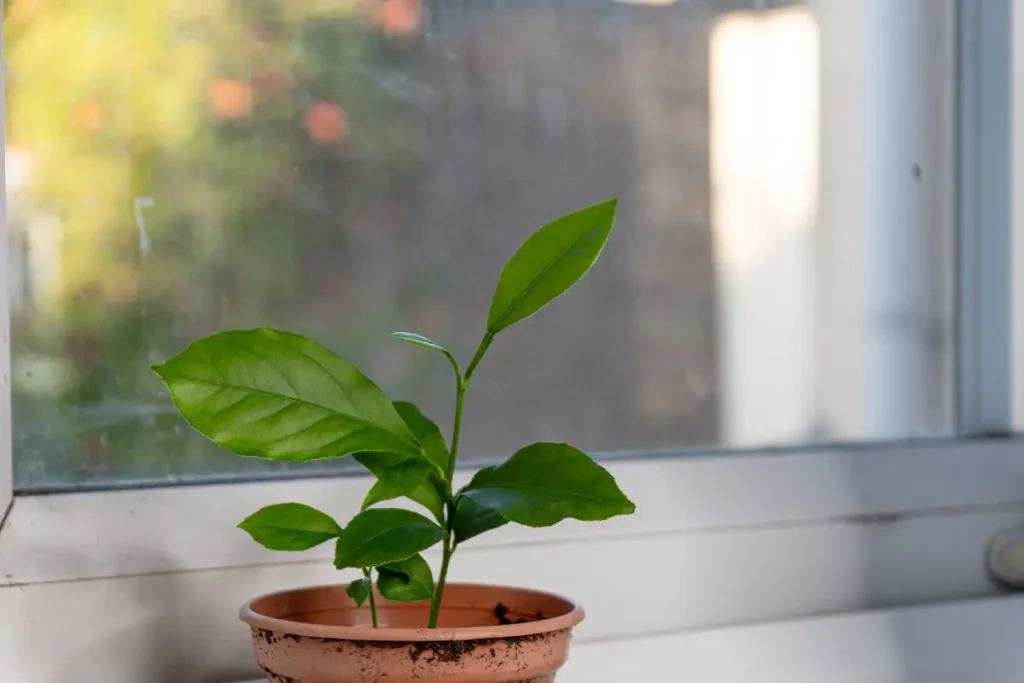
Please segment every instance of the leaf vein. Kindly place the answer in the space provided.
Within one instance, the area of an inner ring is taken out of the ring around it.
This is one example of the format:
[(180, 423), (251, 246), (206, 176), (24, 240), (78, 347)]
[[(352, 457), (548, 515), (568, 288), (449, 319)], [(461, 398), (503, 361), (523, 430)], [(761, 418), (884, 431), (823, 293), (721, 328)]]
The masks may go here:
[(350, 405), (355, 406), (356, 404), (347, 388), (325, 365), (305, 350), (292, 344), (287, 344), (300, 354), (308, 359), (322, 370), (340, 390)]
[[(223, 389), (238, 390), (271, 397), (277, 400), (292, 402), (298, 404), (333, 415), (349, 419), (371, 429), (377, 430), (385, 433), (408, 446), (413, 447), (412, 443), (390, 431), (376, 425), (362, 417), (347, 413), (299, 398), (285, 395), (262, 389), (241, 385), (215, 382), (209, 379), (202, 379), (182, 374), (180, 378), (187, 381)], [(413, 448), (414, 453), (419, 451)]]

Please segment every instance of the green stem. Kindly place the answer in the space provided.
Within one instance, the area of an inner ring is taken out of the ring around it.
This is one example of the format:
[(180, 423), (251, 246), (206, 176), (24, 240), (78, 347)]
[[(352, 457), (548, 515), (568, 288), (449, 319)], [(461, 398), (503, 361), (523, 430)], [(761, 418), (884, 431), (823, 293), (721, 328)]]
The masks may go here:
[(447, 498), (447, 533), (444, 540), (442, 562), (438, 580), (432, 600), (428, 624), (428, 628), (436, 628), (440, 608), (451, 558), (454, 552), (453, 533), (456, 509), (452, 489), (452, 483), (458, 449), (465, 390), (464, 381), (457, 384), (456, 404), (450, 453), (450, 458), (446, 474)]
[(374, 629), (378, 628), (378, 619), (375, 598), (374, 593), (372, 585), (369, 594), (369, 599), (371, 610), (372, 625)]
[(378, 619), (373, 587), (372, 582), (371, 569), (364, 569), (364, 576), (371, 579), (369, 595), (369, 600), (371, 611), (372, 627), (376, 629), (378, 626)]
[(465, 389), (474, 371), (492, 342), (494, 337), (492, 333), (487, 332), (484, 336), (474, 356), (465, 371), (462, 384), (463, 390)]
[(462, 373), (459, 365), (457, 361), (453, 355), (445, 349), (444, 353), (450, 362), (453, 368), (456, 378), (457, 385), (461, 386), (462, 382)]
[(440, 608), (450, 562), (451, 558), (454, 553), (454, 545), (451, 541), (451, 532), (444, 540), (442, 563), (436, 589), (432, 600), (428, 626), (428, 628), (436, 628)]
[(456, 462), (459, 444), (463, 409), (466, 387), (464, 382), (459, 384), (457, 388), (454, 421), (450, 450), (450, 456), (446, 472), (446, 476), (449, 498), (450, 500), (452, 496), (452, 483)]
[(450, 357), (456, 372), (456, 403), (450, 449), (450, 456), (446, 473), (447, 499), (447, 513), (446, 536), (444, 540), (442, 563), (436, 587), (432, 599), (428, 627), (435, 629), (438, 617), (451, 558), (454, 553), (456, 545), (454, 541), (454, 527), (456, 508), (453, 493), (453, 478), (457, 460), (464, 400), (470, 378), (493, 340), (493, 334), (486, 332), (464, 375), (460, 376), (458, 364)]

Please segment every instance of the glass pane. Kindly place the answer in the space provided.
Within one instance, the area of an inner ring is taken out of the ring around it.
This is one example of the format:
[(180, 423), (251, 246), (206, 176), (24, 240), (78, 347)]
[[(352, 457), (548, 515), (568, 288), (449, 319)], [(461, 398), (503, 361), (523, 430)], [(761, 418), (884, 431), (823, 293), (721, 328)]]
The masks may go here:
[[(875, 249), (825, 205), (836, 139), (859, 139), (828, 116), (845, 93), (829, 92), (827, 35), (805, 5), (780, 2), (556, 0), (325, 0), (297, 3), (267, 0), (11, 1), (5, 20), (8, 114), (7, 143), (16, 479), (21, 489), (251, 475), (283, 468), (219, 451), (185, 426), (149, 367), (215, 330), (270, 325), (308, 334), (355, 362), (393, 397), (414, 400), (442, 425), (450, 425), (453, 388), (443, 358), (384, 338), (391, 329), (411, 330), (434, 337), (466, 359), (478, 342), (498, 271), (525, 236), (552, 218), (611, 196), (621, 197), (618, 227), (598, 264), (580, 286), (540, 314), (500, 335), (473, 382), (465, 422), (465, 457), (498, 458), (531, 441), (563, 440), (602, 455), (916, 436), (949, 430), (949, 223), (937, 219), (901, 249), (924, 243), (891, 310), (871, 308), (876, 277), (892, 277), (895, 266), (883, 256), (882, 270), (830, 268), (830, 259), (850, 248)], [(344, 461), (291, 468), (305, 474)]]

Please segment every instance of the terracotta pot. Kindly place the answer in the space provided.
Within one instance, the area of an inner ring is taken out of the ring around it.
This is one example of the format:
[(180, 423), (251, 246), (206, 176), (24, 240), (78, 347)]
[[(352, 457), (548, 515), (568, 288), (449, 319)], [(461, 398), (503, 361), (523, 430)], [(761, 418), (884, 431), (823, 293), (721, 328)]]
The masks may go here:
[(427, 628), (429, 602), (393, 603), (376, 596), (380, 629), (372, 628), (368, 603), (358, 609), (342, 585), (317, 587), (275, 593), (252, 600), (241, 609), (240, 618), (251, 626), (257, 661), (272, 683), (407, 683), (550, 683), (567, 658), (572, 628), (584, 618), (582, 609), (568, 600), (551, 594), (518, 588), (467, 584), (450, 584), (446, 587), (436, 630)]

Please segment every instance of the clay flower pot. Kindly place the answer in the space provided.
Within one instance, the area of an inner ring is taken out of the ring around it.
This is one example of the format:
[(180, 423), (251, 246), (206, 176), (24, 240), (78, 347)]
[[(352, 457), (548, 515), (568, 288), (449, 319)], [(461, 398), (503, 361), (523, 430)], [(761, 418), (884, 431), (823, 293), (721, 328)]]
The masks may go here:
[(256, 657), (271, 683), (412, 683), (550, 683), (567, 658), (572, 628), (583, 619), (583, 609), (562, 597), (532, 590), (472, 584), (449, 584), (445, 590), (437, 629), (428, 629), (429, 602), (395, 603), (376, 597), (380, 629), (372, 628), (368, 604), (358, 609), (341, 584), (285, 591), (256, 598), (242, 607), (240, 618), (251, 626)]

